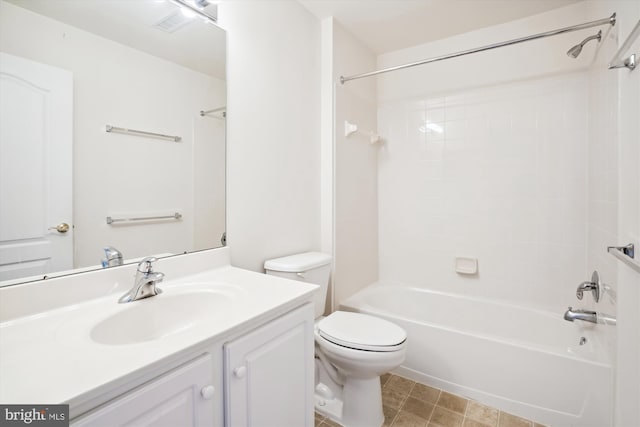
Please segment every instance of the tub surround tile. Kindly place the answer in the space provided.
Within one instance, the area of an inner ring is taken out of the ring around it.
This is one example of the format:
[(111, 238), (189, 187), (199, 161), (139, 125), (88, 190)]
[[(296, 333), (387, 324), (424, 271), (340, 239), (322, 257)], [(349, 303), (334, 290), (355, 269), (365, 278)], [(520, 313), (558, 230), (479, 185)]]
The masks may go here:
[(497, 409), (484, 405), (474, 401), (469, 401), (465, 415), (465, 417), (476, 421), (489, 426), (494, 427), (497, 425), (499, 412)]
[(464, 415), (469, 401), (466, 399), (443, 391), (438, 398), (437, 405), (457, 413)]

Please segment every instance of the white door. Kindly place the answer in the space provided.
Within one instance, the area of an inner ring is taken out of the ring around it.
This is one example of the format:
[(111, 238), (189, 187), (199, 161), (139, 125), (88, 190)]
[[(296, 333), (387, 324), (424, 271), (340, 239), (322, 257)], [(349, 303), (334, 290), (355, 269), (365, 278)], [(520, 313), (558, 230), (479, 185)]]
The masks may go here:
[[(72, 123), (73, 77), (71, 72), (0, 52), (0, 281), (70, 269), (73, 267), (72, 185)], [(68, 230), (64, 232), (64, 224), (68, 224)]]

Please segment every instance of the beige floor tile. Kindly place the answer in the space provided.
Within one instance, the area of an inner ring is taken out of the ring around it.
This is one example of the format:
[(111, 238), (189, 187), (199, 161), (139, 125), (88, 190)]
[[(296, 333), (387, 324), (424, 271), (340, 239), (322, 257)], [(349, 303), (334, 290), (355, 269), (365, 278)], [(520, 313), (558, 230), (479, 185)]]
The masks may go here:
[(445, 408), (457, 413), (464, 414), (467, 406), (468, 400), (459, 396), (454, 395), (450, 393), (445, 392), (441, 392), (441, 393), (437, 402), (437, 405)]
[(423, 401), (432, 403), (436, 403), (441, 392), (440, 390), (429, 386), (417, 383), (411, 391), (410, 396)]
[(494, 427), (475, 420), (469, 418), (465, 418), (463, 422), (463, 423), (462, 427)]
[(411, 413), (427, 420), (429, 419), (432, 413), (434, 408), (434, 404), (427, 402), (425, 402), (409, 396), (402, 406), (401, 410), (407, 412)]
[(531, 421), (518, 417), (517, 416), (500, 411), (499, 416), (498, 427), (531, 427), (534, 425)]
[(391, 374), (390, 373), (386, 373), (380, 376), (381, 386), (384, 386), (388, 380), (391, 376)]
[(324, 419), (325, 418), (321, 415), (317, 413), (315, 413), (314, 416), (314, 426), (317, 427), (319, 426)]
[(408, 391), (401, 391), (391, 388), (385, 387), (382, 391), (382, 399), (383, 405), (396, 409), (400, 409), (402, 404), (408, 395)]
[(406, 391), (407, 395), (409, 393), (416, 383), (416, 382), (396, 375), (392, 375), (385, 384), (385, 388), (391, 388), (402, 391)]
[(493, 427), (497, 425), (499, 412), (497, 409), (484, 405), (474, 401), (469, 401), (465, 415), (465, 417), (470, 418), (483, 424)]
[(339, 424), (333, 421), (328, 418), (327, 418), (321, 423), (321, 427), (343, 427)]
[(383, 413), (385, 420), (383, 426), (383, 427), (387, 427), (391, 426), (399, 410), (383, 405)]
[(427, 420), (410, 413), (403, 411), (399, 411), (391, 427), (427, 427)]
[(429, 426), (448, 427), (461, 427), (463, 420), (463, 415), (449, 410), (439, 406), (436, 406), (432, 415), (430, 419)]

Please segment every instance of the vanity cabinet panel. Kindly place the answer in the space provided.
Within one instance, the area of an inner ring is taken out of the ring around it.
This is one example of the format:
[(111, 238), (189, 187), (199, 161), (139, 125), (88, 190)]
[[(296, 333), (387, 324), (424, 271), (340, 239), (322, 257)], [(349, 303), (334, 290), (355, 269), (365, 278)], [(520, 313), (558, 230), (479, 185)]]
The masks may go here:
[(214, 400), (221, 397), (213, 385), (213, 357), (209, 354), (204, 354), (192, 361), (160, 376), (71, 423), (72, 427), (92, 427), (143, 426), (165, 427), (214, 426)]
[(314, 310), (312, 304), (307, 304), (229, 343), (224, 345), (225, 375), (225, 426), (230, 427), (312, 427), (314, 422), (313, 414), (314, 358), (313, 325)]

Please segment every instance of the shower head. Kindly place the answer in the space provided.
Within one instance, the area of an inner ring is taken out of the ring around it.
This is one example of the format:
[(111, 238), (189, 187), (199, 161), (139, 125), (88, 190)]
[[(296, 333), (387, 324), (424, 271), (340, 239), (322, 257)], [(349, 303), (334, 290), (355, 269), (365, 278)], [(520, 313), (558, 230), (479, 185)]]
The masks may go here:
[(601, 35), (602, 31), (599, 31), (597, 34), (586, 38), (582, 42), (577, 45), (573, 46), (572, 48), (567, 51), (567, 55), (573, 58), (577, 58), (580, 54), (584, 45), (590, 41), (596, 39), (597, 39), (599, 43), (601, 40)]

